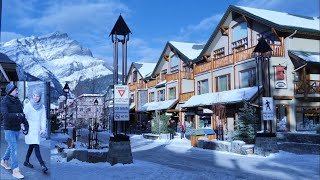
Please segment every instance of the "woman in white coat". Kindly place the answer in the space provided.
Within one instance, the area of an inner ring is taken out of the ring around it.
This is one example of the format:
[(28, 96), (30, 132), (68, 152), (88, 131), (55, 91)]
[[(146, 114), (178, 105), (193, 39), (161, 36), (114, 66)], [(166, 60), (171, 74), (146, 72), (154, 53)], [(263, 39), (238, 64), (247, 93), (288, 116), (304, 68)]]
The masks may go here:
[(28, 151), (26, 157), (26, 161), (25, 159), (24, 165), (30, 168), (33, 168), (33, 166), (29, 161), (30, 157), (32, 153), (33, 149), (35, 149), (35, 154), (41, 166), (43, 172), (46, 172), (48, 169), (42, 159), (39, 145), (42, 137), (45, 137), (46, 133), (46, 112), (45, 107), (41, 102), (41, 92), (38, 88), (33, 91), (33, 95), (32, 100), (25, 104), (24, 107), (23, 111), (27, 120), (29, 124), (29, 131), (27, 135), (25, 137), (25, 143), (29, 145)]

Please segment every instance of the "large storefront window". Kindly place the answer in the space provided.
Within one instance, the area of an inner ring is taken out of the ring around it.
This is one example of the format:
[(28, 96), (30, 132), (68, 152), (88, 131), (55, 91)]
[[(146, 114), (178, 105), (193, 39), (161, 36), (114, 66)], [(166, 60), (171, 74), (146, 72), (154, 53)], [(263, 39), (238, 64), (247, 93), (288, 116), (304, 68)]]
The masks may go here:
[(320, 107), (297, 107), (297, 131), (315, 131), (317, 126), (319, 126), (320, 124)]
[(212, 126), (211, 125), (211, 115), (207, 116), (200, 116), (199, 119), (199, 124), (198, 128), (210, 128), (210, 130)]
[(276, 127), (278, 132), (283, 132), (290, 131), (289, 121), (288, 116), (288, 109), (287, 105), (276, 105), (276, 116), (277, 120), (276, 120), (277, 122)]

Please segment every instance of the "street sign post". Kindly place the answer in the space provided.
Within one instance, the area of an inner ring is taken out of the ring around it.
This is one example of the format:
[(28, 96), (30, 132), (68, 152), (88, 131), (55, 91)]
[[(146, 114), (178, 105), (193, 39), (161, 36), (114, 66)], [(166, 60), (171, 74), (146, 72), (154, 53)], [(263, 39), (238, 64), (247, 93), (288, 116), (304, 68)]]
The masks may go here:
[(114, 120), (117, 121), (129, 121), (129, 89), (127, 85), (115, 85), (114, 88)]
[(271, 97), (262, 97), (263, 104), (263, 108), (262, 112), (263, 116), (263, 120), (272, 120), (274, 119), (273, 98)]

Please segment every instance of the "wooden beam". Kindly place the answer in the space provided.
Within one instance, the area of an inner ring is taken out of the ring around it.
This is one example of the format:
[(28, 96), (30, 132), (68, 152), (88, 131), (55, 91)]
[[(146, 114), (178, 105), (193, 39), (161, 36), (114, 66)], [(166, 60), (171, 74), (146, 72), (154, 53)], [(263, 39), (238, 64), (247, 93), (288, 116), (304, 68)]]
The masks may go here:
[(167, 61), (169, 61), (169, 55), (163, 55), (164, 59)]
[(210, 61), (209, 57), (211, 56), (209, 55), (205, 55), (203, 56), (208, 63)]
[(230, 27), (222, 25), (220, 28), (222, 30), (222, 34), (225, 35), (229, 36), (229, 30), (228, 32), (229, 28)]
[(295, 97), (293, 96), (274, 96), (272, 97), (276, 100), (291, 100)]
[(242, 14), (243, 19), (248, 23), (248, 22), (247, 18), (243, 15)]

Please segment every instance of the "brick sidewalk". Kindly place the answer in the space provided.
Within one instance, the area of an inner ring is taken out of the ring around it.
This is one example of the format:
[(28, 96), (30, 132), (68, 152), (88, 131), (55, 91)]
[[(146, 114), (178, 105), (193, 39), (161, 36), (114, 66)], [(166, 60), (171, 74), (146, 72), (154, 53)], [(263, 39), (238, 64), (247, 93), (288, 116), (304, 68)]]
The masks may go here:
[[(27, 180), (39, 180), (37, 179), (45, 180), (50, 179), (50, 175), (51, 171), (50, 167), (50, 140), (48, 140), (44, 141), (42, 145), (40, 143), (40, 149), (42, 157), (46, 164), (49, 170), (47, 174), (44, 174), (41, 170), (41, 168), (36, 157), (34, 153), (32, 154), (30, 159), (30, 163), (34, 165), (34, 168), (31, 169), (24, 166), (23, 164), (28, 149), (28, 145), (25, 144), (24, 140), (24, 136), (21, 132), (18, 144), (18, 155), (19, 167), (22, 173), (25, 177), (24, 179)], [(3, 180), (8, 180), (17, 179), (12, 176), (12, 170), (7, 170), (0, 166), (0, 179)], [(7, 144), (4, 138), (4, 132), (5, 131), (1, 130), (1, 144), (0, 148), (1, 152), (0, 156), (2, 157), (7, 147)]]

